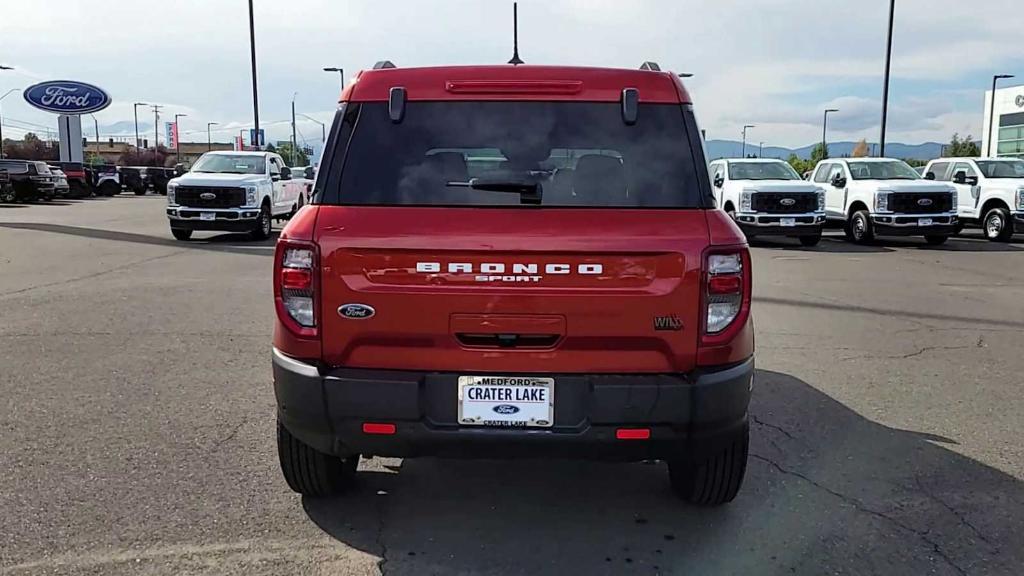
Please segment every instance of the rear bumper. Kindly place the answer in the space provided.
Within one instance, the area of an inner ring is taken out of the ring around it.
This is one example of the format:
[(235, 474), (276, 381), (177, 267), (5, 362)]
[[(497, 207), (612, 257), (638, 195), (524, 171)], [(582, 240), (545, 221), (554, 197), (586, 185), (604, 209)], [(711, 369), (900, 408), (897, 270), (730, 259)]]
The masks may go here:
[[(279, 419), (293, 435), (320, 451), (341, 456), (357, 454), (399, 457), (431, 456), (505, 458), (512, 457), (562, 457), (607, 460), (667, 459), (716, 450), (746, 423), (754, 369), (753, 357), (739, 364), (715, 370), (702, 370), (687, 374), (599, 375), (576, 374), (555, 375), (554, 427), (547, 429), (508, 429), (458, 426), (457, 374), (351, 369), (326, 370), (289, 358), (275, 349), (272, 358)], [(649, 428), (651, 437), (646, 440), (617, 440), (618, 428)], [(363, 434), (362, 427), (366, 422), (395, 424), (393, 435)]]

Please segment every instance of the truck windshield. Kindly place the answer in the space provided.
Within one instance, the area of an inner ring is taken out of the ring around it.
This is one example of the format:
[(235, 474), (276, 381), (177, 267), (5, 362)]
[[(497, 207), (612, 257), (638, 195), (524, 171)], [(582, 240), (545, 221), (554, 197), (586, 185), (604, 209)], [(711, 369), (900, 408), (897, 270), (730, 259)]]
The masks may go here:
[(921, 176), (912, 168), (904, 162), (899, 160), (885, 161), (849, 162), (848, 164), (851, 175), (854, 180), (912, 180), (921, 179)]
[(780, 162), (729, 162), (729, 178), (733, 180), (799, 180), (800, 178), (793, 168), (788, 163)]
[(192, 168), (191, 172), (239, 174), (265, 174), (266, 169), (265, 160), (262, 156), (250, 155), (206, 154), (200, 158)]
[(1001, 160), (997, 161), (976, 161), (977, 166), (986, 178), (1005, 178), (1024, 179), (1024, 161), (1018, 160)]
[[(700, 206), (697, 172), (694, 152), (689, 145), (683, 110), (679, 105), (641, 104), (635, 125), (624, 123), (619, 103), (559, 102), (409, 102), (402, 123), (391, 122), (386, 102), (358, 104), (358, 118), (344, 161), (339, 190), (325, 192), (324, 201), (343, 204), (441, 206), (518, 206), (528, 203), (534, 206), (685, 208)], [(522, 189), (529, 191), (529, 203), (525, 194), (507, 193)]]

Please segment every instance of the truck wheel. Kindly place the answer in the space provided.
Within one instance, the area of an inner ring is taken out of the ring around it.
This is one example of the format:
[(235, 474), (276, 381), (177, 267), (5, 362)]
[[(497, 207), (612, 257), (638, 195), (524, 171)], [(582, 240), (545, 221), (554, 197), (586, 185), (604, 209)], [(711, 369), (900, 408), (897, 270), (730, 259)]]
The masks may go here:
[(175, 239), (183, 241), (188, 241), (191, 237), (193, 231), (189, 229), (171, 228), (171, 232)]
[(359, 459), (358, 455), (343, 459), (319, 452), (294, 437), (279, 421), (277, 427), (277, 438), (278, 452), (281, 469), (287, 483), (294, 492), (311, 497), (325, 497), (338, 494), (351, 487), (354, 481)]
[(857, 210), (852, 216), (849, 223), (849, 235), (852, 241), (859, 244), (864, 244), (869, 243), (874, 240), (874, 234), (872, 225), (869, 214), (866, 210)]
[(1003, 208), (997, 207), (991, 209), (985, 214), (982, 225), (986, 238), (991, 241), (998, 242), (1009, 242), (1013, 234), (1013, 226), (1010, 220), (1008, 212)]
[(7, 188), (0, 188), (0, 202), (7, 203), (12, 203), (15, 201), (16, 197), (14, 190), (11, 186)]
[(146, 188), (143, 186), (139, 186), (134, 188), (133, 189), (134, 194), (138, 196), (142, 196), (146, 194)]
[(265, 240), (271, 235), (272, 219), (269, 206), (264, 205), (261, 209), (254, 228), (250, 233), (251, 238), (255, 240)]
[(808, 236), (800, 236), (799, 239), (801, 245), (807, 247), (812, 247), (818, 245), (822, 237), (820, 233)]
[(110, 181), (106, 181), (101, 184), (99, 188), (99, 194), (102, 196), (111, 197), (120, 193), (120, 185), (114, 182)]
[(679, 497), (691, 503), (706, 506), (715, 506), (730, 502), (735, 498), (744, 478), (749, 446), (749, 424), (745, 423), (742, 429), (729, 444), (720, 451), (700, 460), (674, 460), (668, 462), (670, 479), (673, 490)]
[(925, 239), (928, 245), (942, 245), (948, 240), (948, 236), (942, 235), (925, 235)]

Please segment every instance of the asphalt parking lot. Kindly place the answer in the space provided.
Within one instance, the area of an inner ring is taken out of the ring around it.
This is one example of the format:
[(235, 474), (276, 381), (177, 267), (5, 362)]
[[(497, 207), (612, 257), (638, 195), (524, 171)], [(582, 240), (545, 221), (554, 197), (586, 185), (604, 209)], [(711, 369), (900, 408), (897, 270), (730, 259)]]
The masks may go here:
[(163, 216), (163, 197), (122, 197), (0, 207), (0, 574), (913, 574), (1019, 574), (1024, 562), (1024, 394), (1024, 242), (992, 245), (973, 230), (939, 248), (913, 238), (860, 248), (832, 235), (812, 250), (788, 240), (754, 247), (758, 371), (752, 407), (753, 440), (747, 478), (736, 502), (719, 509), (695, 509), (672, 499), (662, 465), (373, 459), (364, 463), (357, 492), (331, 501), (304, 500), (289, 491), (277, 468), (270, 366), (272, 241), (254, 244), (237, 235), (202, 234), (191, 244), (173, 241)]

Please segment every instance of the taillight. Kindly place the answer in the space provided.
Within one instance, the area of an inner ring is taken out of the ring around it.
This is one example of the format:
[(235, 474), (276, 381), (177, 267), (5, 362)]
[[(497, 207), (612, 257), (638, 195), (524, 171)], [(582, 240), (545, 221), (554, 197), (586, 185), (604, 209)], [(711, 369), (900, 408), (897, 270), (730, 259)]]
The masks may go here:
[(705, 309), (705, 333), (709, 335), (720, 334), (736, 320), (742, 310), (744, 302), (744, 261), (743, 252), (733, 252), (708, 254), (706, 264)]
[(317, 324), (316, 294), (318, 257), (316, 247), (310, 243), (282, 240), (278, 243), (278, 253), (275, 258), (277, 266), (275, 290), (279, 300), (279, 313), (282, 312), (288, 316), (282, 319), (287, 325), (289, 320), (294, 323), (293, 330), (308, 337), (314, 335)]

